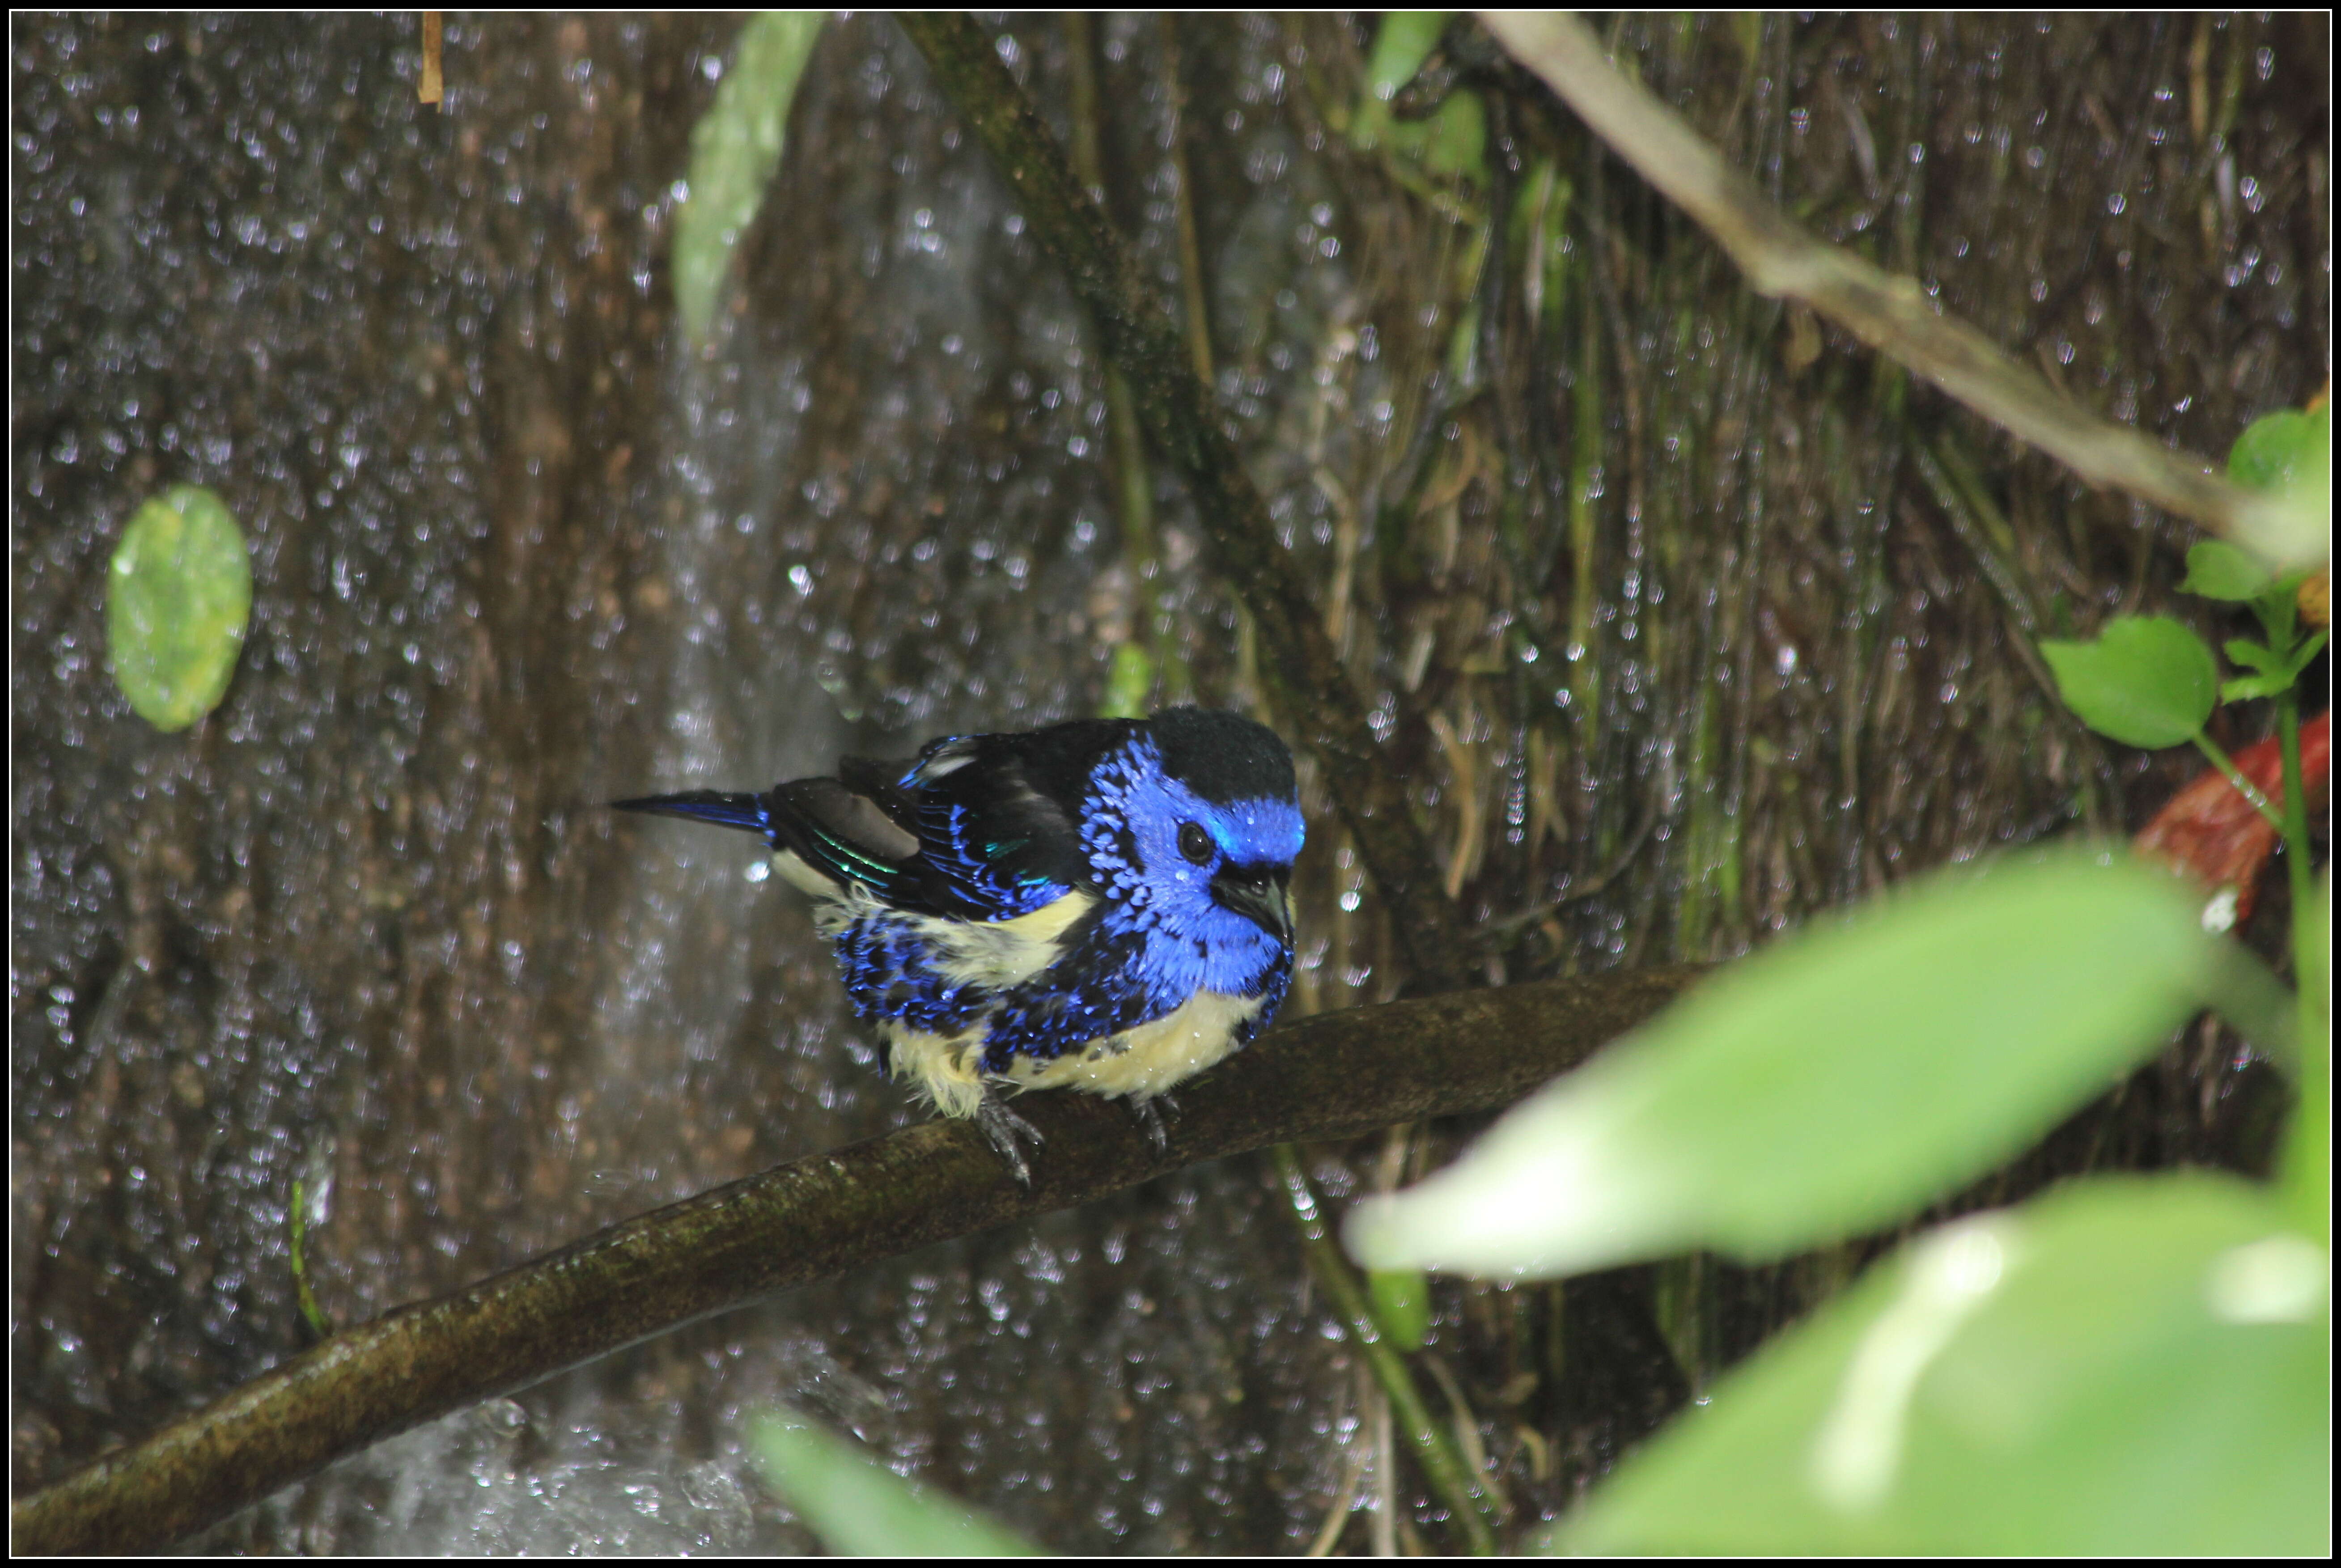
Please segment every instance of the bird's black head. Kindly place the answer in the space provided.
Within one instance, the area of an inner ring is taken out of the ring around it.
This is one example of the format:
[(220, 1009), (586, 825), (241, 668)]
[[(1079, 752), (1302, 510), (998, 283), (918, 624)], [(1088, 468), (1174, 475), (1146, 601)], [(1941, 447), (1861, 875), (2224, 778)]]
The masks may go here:
[(1298, 795), (1292, 759), (1283, 741), (1266, 727), (1235, 713), (1178, 706), (1157, 713), (1147, 724), (1161, 752), (1165, 772), (1183, 782), (1204, 799), (1223, 805), (1250, 800), (1293, 800)]

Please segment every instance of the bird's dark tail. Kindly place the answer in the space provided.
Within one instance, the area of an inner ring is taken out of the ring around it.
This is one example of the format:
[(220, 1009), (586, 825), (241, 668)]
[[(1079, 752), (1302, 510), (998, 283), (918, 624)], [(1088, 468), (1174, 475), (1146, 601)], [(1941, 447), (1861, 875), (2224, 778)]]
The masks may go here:
[(643, 813), (670, 815), (768, 835), (772, 831), (768, 799), (760, 794), (700, 790), (612, 801), (613, 809)]

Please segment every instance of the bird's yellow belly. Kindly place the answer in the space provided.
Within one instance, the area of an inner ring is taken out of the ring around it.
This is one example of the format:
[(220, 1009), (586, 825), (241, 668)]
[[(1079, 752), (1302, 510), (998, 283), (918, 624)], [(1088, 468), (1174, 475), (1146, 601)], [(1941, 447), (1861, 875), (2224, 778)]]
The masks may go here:
[[(1108, 1097), (1153, 1098), (1231, 1054), (1238, 1028), (1259, 1013), (1264, 999), (1203, 991), (1162, 1017), (1091, 1042), (1051, 1059), (1014, 1058), (1003, 1080), (1019, 1088), (1068, 1087)], [(986, 1089), (980, 1066), (988, 1025), (949, 1037), (894, 1027), (889, 1030), (892, 1075), (909, 1080), (947, 1116), (973, 1116)]]

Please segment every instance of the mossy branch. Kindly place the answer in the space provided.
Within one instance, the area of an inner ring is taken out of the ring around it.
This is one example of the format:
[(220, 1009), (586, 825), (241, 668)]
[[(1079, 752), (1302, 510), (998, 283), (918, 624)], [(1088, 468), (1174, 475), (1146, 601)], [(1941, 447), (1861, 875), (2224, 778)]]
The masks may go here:
[(1458, 917), (1422, 831), (1408, 808), (1403, 783), (1387, 765), (1291, 554), (1279, 544), (1264, 502), (1220, 421), (1210, 391), (1195, 377), (1189, 349), (1169, 314), (1144, 286), (1130, 254), (1072, 174), (1067, 157), (1000, 58), (990, 35), (964, 13), (900, 14), (899, 23), (924, 54), (946, 95), (977, 133), (1016, 192), (1029, 229), (1096, 320), (1105, 357), (1127, 379), (1150, 440), (1183, 477), (1193, 498), (1214, 569), (1243, 601), (1257, 621), (1273, 700), (1286, 729), (1317, 759), (1337, 808), (1352, 831), (1363, 863), (1390, 905), (1391, 924), (1417, 991), (1452, 989), (1468, 983), (1469, 967)]
[(1170, 1151), (1157, 1153), (1122, 1106), (1070, 1093), (1031, 1097), (1020, 1107), (1045, 1135), (1031, 1191), (1019, 1189), (970, 1124), (937, 1121), (778, 1167), (612, 1227), (565, 1249), (463, 1289), (350, 1328), (163, 1431), (13, 1504), (13, 1550), (35, 1554), (154, 1553), (367, 1445), (478, 1401), (506, 1394), (658, 1334), (921, 1246), (1088, 1202), (1194, 1164), (1290, 1140), (1341, 1138), (1412, 1119), (1489, 1109), (1511, 1103), (1671, 1002), (1701, 971), (1678, 968), (1477, 991), (1314, 1016), (1280, 1028), (1240, 1057), (1181, 1087)]

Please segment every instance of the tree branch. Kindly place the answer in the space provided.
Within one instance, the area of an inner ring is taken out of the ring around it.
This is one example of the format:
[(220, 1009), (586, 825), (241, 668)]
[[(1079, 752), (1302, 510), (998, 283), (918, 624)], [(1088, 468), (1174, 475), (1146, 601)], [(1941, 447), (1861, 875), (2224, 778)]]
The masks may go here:
[(1170, 1152), (1156, 1152), (1122, 1107), (1072, 1093), (1033, 1096), (1021, 1107), (1046, 1136), (1030, 1192), (1018, 1188), (969, 1123), (938, 1121), (788, 1164), (637, 1218), (477, 1285), (350, 1328), (184, 1419), (13, 1504), (12, 1548), (25, 1554), (153, 1553), (367, 1445), (468, 1404), (515, 1390), (653, 1335), (913, 1248), (1091, 1201), (1196, 1163), (1290, 1140), (1339, 1138), (1418, 1118), (1486, 1110), (1511, 1103), (1659, 1010), (1702, 973), (1676, 968), (1474, 991), (1316, 1016), (1280, 1028), (1236, 1060), (1182, 1087)]
[(1391, 906), (1391, 925), (1418, 990), (1453, 989), (1467, 983), (1469, 970), (1458, 918), (1399, 779), (1390, 775), (1291, 554), (1279, 545), (1267, 509), (1217, 417), (1210, 392), (1194, 375), (1179, 330), (1141, 283), (1129, 254), (1071, 172), (1061, 149), (1000, 59), (991, 37), (964, 13), (903, 13), (897, 20), (926, 56), (942, 90), (980, 136), (1017, 193), (1031, 232), (1095, 318), (1106, 357), (1127, 379), (1155, 448), (1185, 476), (1216, 570), (1252, 611), (1268, 657), (1262, 662), (1284, 726), (1315, 756), (1367, 868)]
[(1836, 322), (1987, 419), (2063, 462), (2088, 483), (2127, 491), (2223, 534), (2234, 534), (2250, 499), (2193, 454), (2167, 450), (2131, 427), (2102, 418), (2059, 394), (1972, 327), (1934, 310), (1914, 280), (1888, 275), (1851, 253), (1815, 239), (1776, 210), (1673, 110), (1615, 70), (1593, 34), (1572, 14), (1486, 11), (1478, 17), (1519, 62), (1543, 80), (1614, 151), (1709, 233), (1761, 294), (1796, 300)]

